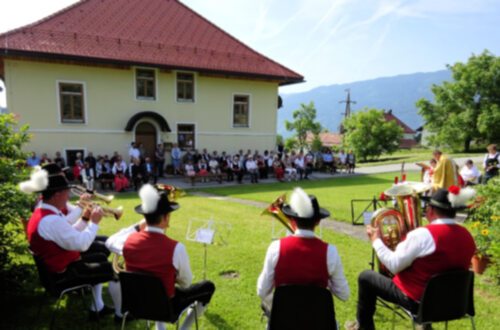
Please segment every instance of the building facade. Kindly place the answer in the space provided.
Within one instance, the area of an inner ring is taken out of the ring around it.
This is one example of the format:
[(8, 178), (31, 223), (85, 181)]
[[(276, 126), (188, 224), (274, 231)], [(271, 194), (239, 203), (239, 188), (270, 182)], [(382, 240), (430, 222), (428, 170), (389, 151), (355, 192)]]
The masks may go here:
[(8, 110), (19, 115), (21, 124), (29, 124), (32, 138), (28, 148), (39, 153), (45, 152), (52, 156), (57, 150), (70, 159), (75, 152), (109, 154), (115, 151), (125, 155), (131, 142), (142, 143), (149, 154), (153, 154), (155, 145), (162, 143), (168, 148), (175, 142), (183, 149), (203, 149), (234, 152), (240, 149), (273, 149), (275, 145), (279, 86), (303, 81), (303, 77), (249, 48), (209, 22), (178, 1), (150, 0), (147, 7), (140, 0), (119, 0), (113, 1), (87, 0), (78, 3), (34, 24), (0, 35), (0, 77), (5, 82)]

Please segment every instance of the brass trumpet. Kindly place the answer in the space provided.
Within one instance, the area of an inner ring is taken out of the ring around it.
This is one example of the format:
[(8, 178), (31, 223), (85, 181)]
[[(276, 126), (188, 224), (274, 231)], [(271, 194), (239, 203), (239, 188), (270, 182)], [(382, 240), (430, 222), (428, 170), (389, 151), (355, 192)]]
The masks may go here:
[(114, 199), (114, 195), (104, 195), (99, 193), (95, 191), (89, 192), (85, 187), (77, 185), (76, 185), (71, 188), (71, 191), (74, 195), (79, 196), (84, 195), (82, 194), (88, 193), (92, 195), (94, 197), (108, 204)]
[(101, 205), (99, 203), (88, 201), (83, 200), (78, 202), (78, 203), (82, 208), (87, 209), (92, 209), (96, 207), (100, 207), (103, 211), (105, 217), (114, 217), (114, 219), (118, 221), (122, 216), (123, 214), (123, 208), (124, 207), (120, 206), (117, 208), (113, 208)]
[(286, 194), (282, 194), (272, 203), (262, 211), (261, 215), (271, 215), (275, 217), (289, 232), (294, 233), (296, 229), (294, 225), (293, 225), (288, 217), (283, 213), (281, 209), (286, 201)]

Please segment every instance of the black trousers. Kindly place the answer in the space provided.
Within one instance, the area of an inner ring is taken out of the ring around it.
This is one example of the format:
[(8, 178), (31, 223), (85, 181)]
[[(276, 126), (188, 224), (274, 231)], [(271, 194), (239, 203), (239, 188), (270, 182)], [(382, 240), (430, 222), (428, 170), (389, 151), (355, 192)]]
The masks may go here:
[(104, 244), (107, 238), (106, 236), (97, 236), (87, 251), (81, 253), (81, 259), (69, 264), (65, 271), (56, 275), (57, 280), (61, 285), (66, 287), (79, 285), (82, 284), (91, 284), (93, 285), (110, 281), (111, 280), (116, 280), (112, 265), (108, 260), (110, 252)]
[(173, 310), (175, 315), (179, 316), (182, 311), (191, 304), (196, 301), (197, 301), (205, 305), (209, 303), (213, 294), (215, 291), (215, 286), (213, 282), (209, 281), (202, 281), (192, 285), (188, 288), (184, 289), (176, 288), (175, 295), (172, 301)]
[(397, 304), (414, 313), (416, 313), (419, 307), (419, 303), (409, 298), (395, 285), (391, 279), (385, 276), (371, 270), (366, 270), (359, 275), (358, 280), (358, 290), (357, 319), (362, 330), (370, 330), (375, 329), (373, 318), (375, 312), (377, 296), (388, 302), (391, 302)]

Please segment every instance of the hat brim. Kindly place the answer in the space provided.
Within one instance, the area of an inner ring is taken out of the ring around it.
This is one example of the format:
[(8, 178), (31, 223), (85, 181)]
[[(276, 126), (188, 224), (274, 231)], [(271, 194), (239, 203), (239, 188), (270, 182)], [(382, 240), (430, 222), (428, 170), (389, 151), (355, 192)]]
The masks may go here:
[(319, 210), (318, 214), (312, 217), (305, 218), (301, 217), (295, 212), (291, 209), (290, 205), (284, 205), (281, 210), (287, 216), (299, 221), (315, 221), (320, 220), (324, 218), (326, 218), (330, 216), (330, 212), (323, 208), (319, 208)]
[(66, 185), (68, 186), (49, 187), (43, 190), (37, 191), (34, 193), (42, 193), (46, 191), (57, 191), (68, 190), (73, 188), (77, 185), (71, 184)]
[(178, 209), (179, 209), (180, 205), (178, 203), (172, 202), (173, 203), (168, 203), (168, 205), (158, 208), (155, 212), (151, 213), (146, 213), (142, 208), (142, 204), (135, 207), (135, 209), (134, 209), (136, 213), (144, 215), (153, 214), (165, 214), (170, 213)]

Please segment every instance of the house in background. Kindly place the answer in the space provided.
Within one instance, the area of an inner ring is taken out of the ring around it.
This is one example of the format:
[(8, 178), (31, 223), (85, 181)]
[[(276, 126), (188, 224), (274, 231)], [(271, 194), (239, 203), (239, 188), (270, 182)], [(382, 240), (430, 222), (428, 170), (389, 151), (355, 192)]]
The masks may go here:
[(131, 141), (143, 143), (148, 153), (153, 154), (156, 143), (178, 143), (182, 149), (203, 148), (233, 153), (239, 149), (274, 149), (276, 138), (278, 95), (278, 86), (304, 81), (302, 76), (251, 49), (176, 0), (88, 0), (79, 2), (37, 22), (0, 35), (0, 78), (5, 82), (8, 110), (19, 115), (21, 124), (29, 123), (32, 139), (27, 148), (38, 153), (46, 152), (50, 156), (59, 150), (69, 158), (79, 151), (110, 155), (114, 150), (126, 156)]
[[(321, 142), (323, 147), (330, 147), (328, 148), (336, 147), (340, 147), (342, 144), (343, 139), (343, 135), (338, 133), (328, 132), (323, 132), (319, 133), (319, 138)], [(314, 134), (308, 132), (306, 138), (306, 142), (310, 145), (314, 140)]]
[(416, 147), (418, 143), (417, 142), (415, 138), (416, 132), (416, 131), (412, 129), (393, 114), (391, 109), (387, 111), (384, 111), (384, 117), (386, 121), (395, 121), (403, 130), (403, 136), (400, 140), (399, 147), (402, 149), (410, 149)]

